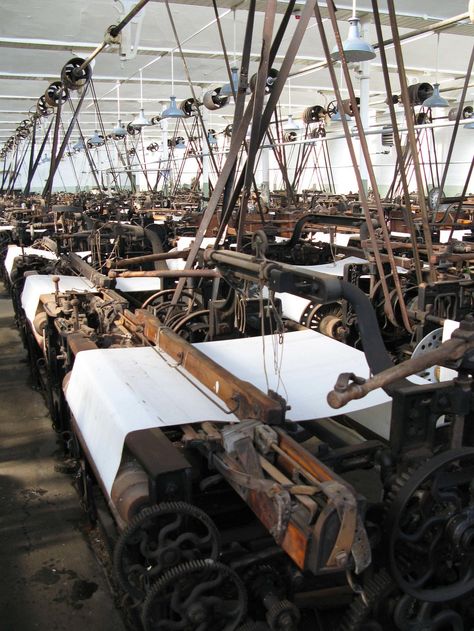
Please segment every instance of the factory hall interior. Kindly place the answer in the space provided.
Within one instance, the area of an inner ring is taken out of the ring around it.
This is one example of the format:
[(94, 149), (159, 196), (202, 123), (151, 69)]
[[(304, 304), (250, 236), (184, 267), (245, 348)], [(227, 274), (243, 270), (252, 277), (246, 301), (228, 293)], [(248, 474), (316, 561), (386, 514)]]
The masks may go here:
[(2, 0), (0, 30), (0, 631), (474, 631), (474, 0)]

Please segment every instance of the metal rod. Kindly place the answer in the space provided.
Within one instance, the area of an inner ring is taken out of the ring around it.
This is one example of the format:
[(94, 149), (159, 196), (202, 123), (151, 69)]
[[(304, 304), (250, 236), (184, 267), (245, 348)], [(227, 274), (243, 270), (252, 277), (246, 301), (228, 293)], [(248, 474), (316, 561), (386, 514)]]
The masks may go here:
[(123, 278), (146, 277), (173, 278), (219, 278), (220, 276), (219, 272), (209, 269), (185, 269), (181, 270), (164, 270), (142, 271), (128, 271), (120, 273), (112, 270), (107, 275), (111, 278)]
[(242, 245), (243, 234), (245, 229), (245, 219), (247, 212), (247, 205), (250, 194), (250, 188), (253, 178), (254, 167), (259, 145), (261, 140), (260, 129), (262, 110), (264, 106), (265, 92), (265, 87), (269, 71), (270, 50), (276, 10), (276, 0), (270, 0), (266, 2), (266, 7), (262, 37), (262, 47), (260, 57), (260, 61), (255, 88), (255, 95), (252, 116), (251, 136), (250, 138), (247, 162), (246, 162), (237, 233), (237, 249), (240, 249)]
[[(404, 107), (409, 140), (412, 150), (412, 158), (418, 191), (423, 192), (423, 184), (418, 156), (416, 150), (416, 139), (413, 120), (411, 114), (407, 82), (402, 51), (401, 48), (395, 6), (393, 0), (388, 0), (388, 8), (391, 28), (395, 46), (395, 51), (399, 73), (400, 87), (402, 100)], [(436, 281), (436, 272), (431, 262), (432, 246), (432, 241), (431, 232), (428, 220), (428, 214), (424, 195), (420, 193), (419, 198), (420, 213), (422, 221), (423, 232), (426, 248), (428, 252), (429, 280), (432, 282)]]
[[(417, 279), (418, 284), (422, 283), (423, 279), (422, 272), (422, 266), (418, 252), (415, 227), (411, 211), (411, 207), (409, 191), (405, 169), (400, 169), (400, 174), (402, 182), (404, 197), (404, 202), (403, 207), (406, 208), (405, 217), (409, 230), (414, 250), (414, 260)], [(391, 83), (387, 65), (385, 47), (382, 38), (382, 29), (379, 16), (377, 0), (372, 0), (375, 24), (380, 47), (380, 51), (384, 80), (387, 94), (391, 94)], [(388, 101), (394, 139), (398, 160), (402, 160), (403, 156), (403, 150), (399, 134), (398, 123), (394, 106), (391, 97)]]
[[(395, 318), (390, 293), (379, 250), (376, 245), (376, 236), (366, 193), (363, 184), (354, 147), (346, 118), (342, 114), (341, 119), (359, 190), (359, 199), (364, 212), (370, 240), (373, 245), (371, 252), (375, 260), (385, 300), (384, 310), (387, 316), (393, 322)], [(360, 118), (341, 38), (337, 23), (334, 7), (329, 2), (328, 9), (339, 52), (344, 75), (351, 99), (352, 108), (356, 117), (358, 129), (363, 129)], [(324, 51), (328, 60), (330, 57), (330, 50), (319, 6), (315, 2), (315, 14)], [(335, 94), (339, 112), (343, 114), (344, 110), (341, 93), (333, 65), (331, 63), (328, 67)], [(361, 134), (360, 138), (364, 151), (364, 155), (374, 193), (378, 192), (374, 174), (372, 174), (370, 157), (365, 136)], [(380, 199), (378, 195), (375, 199), (379, 222), (384, 232), (385, 242), (389, 239)], [(398, 277), (395, 266), (393, 267), (394, 279)], [(388, 253), (393, 255), (389, 248)]]
[(474, 63), (474, 46), (473, 46), (467, 68), (466, 75), (461, 96), (459, 100), (458, 110), (456, 116), (455, 124), (451, 138), (445, 162), (440, 185), (440, 191), (435, 206), (433, 214), (433, 223), (435, 223), (436, 217), (436, 213), (438, 210), (444, 196), (444, 188), (457, 135), (467, 93), (468, 86)]
[(116, 268), (127, 267), (132, 265), (163, 260), (186, 258), (189, 252), (189, 249), (178, 251), (152, 254), (134, 257), (126, 259), (119, 259), (115, 260), (108, 259), (106, 262), (106, 266), (110, 268)]
[(140, 0), (122, 20), (119, 24), (113, 27), (109, 31), (112, 37), (116, 37), (123, 29), (141, 10), (150, 0)]
[[(338, 409), (350, 401), (362, 398), (372, 391), (380, 387), (384, 388), (398, 380), (416, 374), (433, 366), (460, 359), (474, 347), (474, 341), (461, 338), (454, 338), (445, 342), (436, 349), (418, 357), (413, 358), (380, 372), (362, 383), (349, 382), (345, 383), (336, 383), (335, 388), (327, 395), (327, 401), (332, 408)], [(342, 374), (337, 381), (345, 382), (347, 373)]]

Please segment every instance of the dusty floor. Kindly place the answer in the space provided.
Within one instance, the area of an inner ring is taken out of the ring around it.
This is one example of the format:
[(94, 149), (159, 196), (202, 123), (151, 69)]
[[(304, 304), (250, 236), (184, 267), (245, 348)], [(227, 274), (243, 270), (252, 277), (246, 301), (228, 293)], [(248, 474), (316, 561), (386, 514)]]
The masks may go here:
[(13, 320), (13, 313), (9, 297), (0, 283), (0, 627), (1, 631), (77, 631), (123, 631), (124, 627), (119, 614), (115, 608), (105, 574), (92, 552), (83, 531), (86, 526), (76, 493), (71, 484), (71, 477), (54, 471), (56, 444), (49, 417), (41, 395), (28, 385), (29, 373), (26, 356)]

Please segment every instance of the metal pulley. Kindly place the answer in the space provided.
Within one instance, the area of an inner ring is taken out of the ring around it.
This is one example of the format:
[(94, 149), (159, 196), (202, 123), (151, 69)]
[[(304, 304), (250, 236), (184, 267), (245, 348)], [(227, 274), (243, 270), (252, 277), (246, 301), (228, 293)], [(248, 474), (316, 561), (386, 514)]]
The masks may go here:
[(46, 90), (44, 96), (46, 104), (51, 107), (56, 108), (61, 101), (61, 105), (66, 102), (69, 96), (68, 89), (63, 85), (61, 81), (57, 81), (50, 84)]
[(232, 136), (233, 126), (232, 124), (229, 124), (224, 128), (223, 133), (225, 137), (229, 138)]
[(283, 134), (284, 143), (285, 142), (292, 142), (296, 141), (297, 137), (297, 132), (295, 131), (285, 131)]
[(105, 143), (105, 138), (101, 135), (96, 132), (95, 132), (93, 136), (87, 140), (87, 147), (90, 149), (97, 148), (103, 146)]
[(193, 98), (189, 98), (180, 102), (178, 106), (180, 110), (182, 110), (185, 116), (189, 118), (189, 117), (197, 115), (198, 108), (201, 104), (197, 100)]
[(326, 137), (326, 130), (324, 124), (325, 123), (320, 123), (318, 126), (311, 130), (310, 135), (311, 138), (322, 138)]
[(171, 139), (172, 145), (173, 146), (179, 148), (184, 148), (185, 146), (185, 138), (181, 136), (177, 136)]
[(331, 118), (336, 115), (338, 111), (338, 107), (337, 100), (333, 100), (328, 103), (326, 108), (327, 114), (330, 118)]
[(394, 94), (393, 94), (389, 96), (388, 95), (384, 102), (388, 105), (391, 103), (394, 105), (398, 104), (401, 100), (401, 96)]
[(421, 111), (416, 114), (415, 119), (415, 124), (418, 125), (422, 125), (431, 123), (432, 121), (429, 111)]
[[(278, 70), (271, 68), (268, 74), (265, 85), (265, 94), (269, 94), (272, 90), (277, 77), (278, 77)], [(251, 92), (254, 92), (256, 86), (258, 73), (255, 73), (250, 80), (249, 85)]]
[(20, 138), (24, 139), (28, 137), (30, 133), (30, 129), (26, 127), (19, 126), (15, 131), (16, 138)]
[(314, 105), (306, 108), (303, 112), (302, 117), (303, 122), (308, 125), (312, 123), (324, 121), (325, 117), (326, 117), (327, 113), (326, 109), (322, 106), (318, 105)]
[(424, 101), (433, 95), (433, 87), (430, 83), (422, 82), (424, 83), (413, 84), (408, 86), (408, 90), (409, 100), (411, 105), (422, 105)]
[(53, 113), (53, 109), (47, 104), (45, 97), (45, 95), (42, 95), (38, 100), (37, 102), (36, 109), (38, 115), (42, 117), (44, 117), (49, 115)]
[(90, 65), (88, 65), (82, 68), (85, 60), (79, 57), (75, 57), (68, 61), (64, 66), (61, 73), (61, 81), (66, 88), (73, 91), (78, 90), (86, 85), (89, 81), (92, 75), (92, 69)]
[(210, 110), (216, 110), (221, 108), (226, 105), (229, 101), (229, 97), (220, 95), (222, 87), (218, 87), (205, 93), (203, 99), (203, 103), (206, 108)]
[(32, 121), (25, 119), (19, 124), (15, 131), (16, 136), (23, 139), (27, 137), (30, 133), (33, 125)]
[(128, 123), (126, 129), (127, 129), (127, 133), (132, 136), (138, 135), (141, 131), (141, 128), (132, 126), (132, 123)]
[[(343, 112), (352, 118), (355, 114), (354, 110), (353, 112), (352, 104), (350, 99), (346, 99), (342, 101), (343, 108)], [(357, 109), (360, 110), (360, 98), (356, 96)]]
[[(472, 115), (474, 111), (473, 107), (469, 105), (465, 105), (462, 110), (461, 119), (470, 118)], [(457, 117), (459, 109), (459, 105), (456, 105), (456, 106), (450, 109), (448, 113), (448, 119), (451, 121), (455, 121)]]
[(151, 152), (155, 152), (159, 151), (159, 147), (160, 148), (158, 143), (151, 143), (146, 147), (147, 151)]
[(153, 116), (150, 120), (151, 126), (156, 125), (160, 123), (162, 119), (161, 115), (155, 115), (157, 116)]

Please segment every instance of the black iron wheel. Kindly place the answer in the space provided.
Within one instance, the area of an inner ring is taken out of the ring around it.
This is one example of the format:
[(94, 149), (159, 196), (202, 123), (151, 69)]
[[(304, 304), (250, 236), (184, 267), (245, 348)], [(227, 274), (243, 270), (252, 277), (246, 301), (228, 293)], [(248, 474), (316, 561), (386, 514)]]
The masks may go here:
[(400, 487), (392, 490), (386, 524), (389, 537), (389, 555), (391, 572), (400, 589), (416, 599), (431, 602), (442, 602), (462, 597), (474, 588), (474, 448), (459, 448), (438, 454), (411, 473)]
[(45, 101), (47, 105), (54, 108), (58, 107), (59, 103), (63, 104), (66, 102), (69, 96), (68, 89), (63, 85), (61, 81), (57, 81), (50, 84), (46, 90), (44, 96)]
[(206, 558), (217, 559), (220, 549), (220, 536), (215, 524), (201, 509), (184, 502), (170, 502), (143, 509), (128, 525), (121, 534), (115, 546), (113, 560), (115, 576), (124, 590), (137, 600), (142, 600), (152, 581), (169, 568), (187, 561)]
[(90, 65), (86, 66), (83, 70), (81, 67), (85, 60), (79, 57), (75, 57), (68, 61), (64, 66), (61, 73), (61, 81), (66, 88), (73, 91), (78, 90), (86, 85), (89, 81), (92, 75), (92, 69)]

